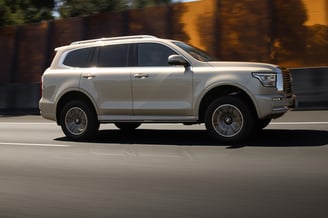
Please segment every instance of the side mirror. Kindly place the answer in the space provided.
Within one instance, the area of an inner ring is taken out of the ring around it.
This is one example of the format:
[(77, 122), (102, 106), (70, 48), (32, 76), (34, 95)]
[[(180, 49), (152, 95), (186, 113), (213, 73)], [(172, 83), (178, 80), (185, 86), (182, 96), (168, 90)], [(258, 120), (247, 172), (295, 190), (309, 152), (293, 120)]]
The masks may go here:
[(189, 64), (185, 58), (179, 55), (170, 55), (168, 58), (168, 63), (171, 65), (180, 65), (189, 66)]

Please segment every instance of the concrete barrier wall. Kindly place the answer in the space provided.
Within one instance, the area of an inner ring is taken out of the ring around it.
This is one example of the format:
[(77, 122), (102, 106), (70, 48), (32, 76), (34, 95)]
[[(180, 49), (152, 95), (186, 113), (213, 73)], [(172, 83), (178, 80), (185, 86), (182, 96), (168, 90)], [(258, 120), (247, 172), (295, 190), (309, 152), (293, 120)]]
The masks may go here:
[(305, 110), (328, 110), (328, 67), (317, 67), (315, 68), (293, 68), (289, 70), (292, 72), (293, 80), (293, 92), (297, 96), (295, 108), (300, 110), (304, 109)]
[(40, 83), (33, 83), (29, 84), (18, 84), (0, 85), (0, 114), (6, 114), (10, 115), (19, 114), (39, 114), (38, 104), (41, 94), (40, 87)]

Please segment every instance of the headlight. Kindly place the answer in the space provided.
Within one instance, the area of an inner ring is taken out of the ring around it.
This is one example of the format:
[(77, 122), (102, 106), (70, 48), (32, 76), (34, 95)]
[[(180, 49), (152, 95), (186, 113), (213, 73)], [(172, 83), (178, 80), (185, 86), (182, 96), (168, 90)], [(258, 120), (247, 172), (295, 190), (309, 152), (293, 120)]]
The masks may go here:
[(263, 72), (253, 72), (252, 75), (259, 80), (264, 87), (276, 87), (277, 75), (276, 73), (270, 72), (267, 73)]

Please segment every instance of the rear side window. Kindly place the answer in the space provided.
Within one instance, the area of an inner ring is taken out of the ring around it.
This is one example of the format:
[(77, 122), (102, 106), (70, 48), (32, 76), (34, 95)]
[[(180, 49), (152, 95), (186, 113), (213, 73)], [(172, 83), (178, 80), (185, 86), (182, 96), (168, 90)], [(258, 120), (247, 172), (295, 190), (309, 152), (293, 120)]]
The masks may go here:
[(81, 48), (83, 49), (74, 50), (70, 52), (67, 54), (63, 63), (64, 65), (74, 67), (78, 67), (85, 68), (90, 66), (90, 62), (94, 49), (95, 48)]
[(128, 44), (125, 44), (121, 45), (110, 45), (102, 47), (100, 47), (100, 48), (97, 67), (127, 67), (128, 65), (128, 50), (129, 46)]

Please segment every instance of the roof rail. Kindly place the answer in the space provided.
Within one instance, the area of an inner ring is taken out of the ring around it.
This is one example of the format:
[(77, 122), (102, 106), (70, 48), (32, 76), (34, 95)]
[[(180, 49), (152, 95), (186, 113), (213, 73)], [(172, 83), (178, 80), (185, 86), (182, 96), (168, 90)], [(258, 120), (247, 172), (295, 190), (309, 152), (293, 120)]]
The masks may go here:
[(98, 42), (105, 41), (112, 41), (116, 40), (131, 39), (135, 39), (152, 38), (157, 38), (157, 37), (150, 35), (131, 35), (133, 36), (128, 36), (112, 37), (99, 38), (97, 39), (85, 40), (73, 42), (72, 41), (71, 45), (83, 44), (88, 43)]

